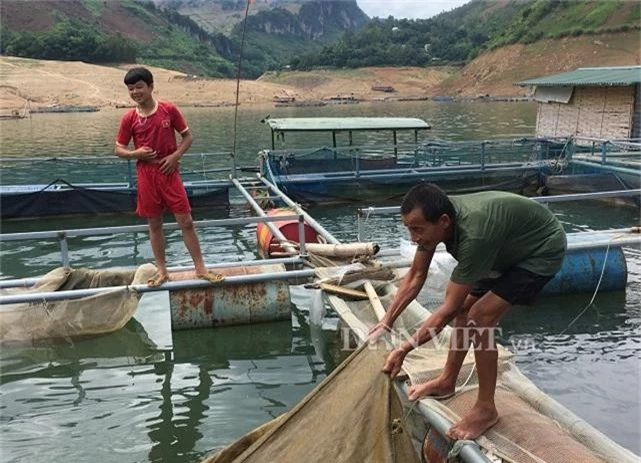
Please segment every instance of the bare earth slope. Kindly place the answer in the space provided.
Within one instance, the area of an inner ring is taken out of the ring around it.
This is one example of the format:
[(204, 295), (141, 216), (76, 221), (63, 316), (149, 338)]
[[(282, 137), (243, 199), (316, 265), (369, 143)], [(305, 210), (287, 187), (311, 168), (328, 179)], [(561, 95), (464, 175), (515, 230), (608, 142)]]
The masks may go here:
[[(254, 81), (240, 81), (240, 104), (269, 104), (274, 96), (290, 95), (299, 100), (319, 99), (336, 95), (351, 95), (366, 100), (377, 100), (385, 98), (413, 98), (440, 95), (467, 96), (525, 96), (529, 90), (512, 85), (517, 81), (587, 66), (641, 65), (641, 50), (638, 30), (624, 33), (574, 37), (557, 40), (545, 40), (529, 45), (513, 45), (483, 54), (463, 68), (443, 67), (419, 68), (367, 68), (351, 70), (269, 73)], [(131, 104), (122, 80), (129, 65), (114, 67), (97, 66), (79, 62), (44, 61), (0, 56), (0, 109), (4, 112), (22, 108), (28, 99), (32, 108), (56, 105), (93, 105), (105, 108)], [(228, 79), (195, 79), (178, 72), (151, 67), (155, 76), (157, 97), (185, 105), (203, 104), (207, 105), (230, 104), (235, 101), (236, 81)], [(376, 84), (393, 86), (397, 92), (388, 94), (373, 91), (371, 87)]]

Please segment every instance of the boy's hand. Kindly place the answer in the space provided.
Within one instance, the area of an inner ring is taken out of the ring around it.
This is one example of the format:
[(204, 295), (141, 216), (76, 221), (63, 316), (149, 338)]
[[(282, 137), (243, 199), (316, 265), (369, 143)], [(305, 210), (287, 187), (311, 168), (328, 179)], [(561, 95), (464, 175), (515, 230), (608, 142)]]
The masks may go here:
[(164, 174), (169, 174), (173, 172), (178, 167), (179, 163), (179, 157), (174, 155), (170, 155), (165, 157), (160, 160), (160, 171)]
[(157, 155), (156, 151), (149, 147), (145, 146), (135, 150), (133, 153), (135, 158), (137, 159), (144, 160), (149, 160), (155, 158)]

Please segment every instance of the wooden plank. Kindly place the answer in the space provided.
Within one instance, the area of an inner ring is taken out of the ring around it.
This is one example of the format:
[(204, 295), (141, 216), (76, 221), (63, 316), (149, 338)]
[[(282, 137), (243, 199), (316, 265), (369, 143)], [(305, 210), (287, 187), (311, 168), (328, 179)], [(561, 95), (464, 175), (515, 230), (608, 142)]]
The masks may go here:
[(320, 283), (320, 288), (326, 292), (343, 296), (348, 296), (353, 298), (362, 299), (368, 299), (367, 293), (354, 289), (344, 287), (327, 283)]
[(367, 294), (367, 295), (371, 303), (375, 313), (379, 321), (385, 316), (386, 311), (375, 290), (371, 282), (367, 281), (363, 284)]

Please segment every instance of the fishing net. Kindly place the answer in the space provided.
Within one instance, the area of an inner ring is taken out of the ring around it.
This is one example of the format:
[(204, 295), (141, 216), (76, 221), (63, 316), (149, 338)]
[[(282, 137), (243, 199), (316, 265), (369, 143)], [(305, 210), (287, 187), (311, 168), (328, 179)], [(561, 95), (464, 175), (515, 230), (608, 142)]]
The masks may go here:
[[(511, 360), (511, 353), (499, 345), (498, 378), (495, 398), (500, 417), (499, 422), (475, 441), (484, 451), (500, 458), (501, 462), (528, 463), (551, 463), (638, 462), (638, 457), (619, 446), (541, 391), (522, 374)], [(410, 352), (403, 363), (403, 371), (411, 384), (423, 383), (439, 375), (445, 365), (451, 332), (447, 326), (435, 339)], [(476, 399), (478, 388), (478, 379), (472, 350), (469, 351), (459, 374), (455, 394), (452, 398), (440, 401), (427, 398), (420, 400), (424, 405), (452, 422), (456, 422), (471, 409)], [(343, 320), (363, 339), (369, 328), (378, 321), (369, 301), (346, 301), (336, 296), (327, 296), (331, 304)], [(395, 332), (411, 334), (430, 313), (414, 301), (397, 320), (394, 326)], [(389, 305), (396, 289), (391, 284), (380, 290), (387, 293), (379, 298), (385, 306)], [(416, 417), (412, 417), (407, 421), (414, 424), (411, 430), (416, 433), (422, 430), (424, 436), (430, 425), (423, 420), (422, 428), (415, 425)], [(441, 459), (432, 461), (446, 461), (446, 456)]]
[(365, 462), (380, 463), (419, 463), (419, 458), (403, 420), (401, 403), (389, 377), (381, 372), (382, 365), (388, 351), (383, 343), (372, 346), (364, 345), (351, 355), (318, 386), (290, 411), (244, 436), (217, 454), (205, 459), (203, 463), (277, 462), (339, 463)]
[(55, 301), (43, 301), (5, 305), (0, 312), (0, 342), (23, 342), (49, 338), (59, 338), (106, 333), (118, 330), (126, 324), (136, 311), (141, 294), (130, 288), (122, 286), (143, 284), (155, 273), (156, 267), (151, 264), (145, 264), (134, 269), (112, 269), (102, 270), (57, 268), (40, 278), (36, 285), (28, 288), (14, 288), (0, 290), (2, 296), (21, 294), (25, 295), (61, 291), (113, 287), (119, 288), (80, 298)]

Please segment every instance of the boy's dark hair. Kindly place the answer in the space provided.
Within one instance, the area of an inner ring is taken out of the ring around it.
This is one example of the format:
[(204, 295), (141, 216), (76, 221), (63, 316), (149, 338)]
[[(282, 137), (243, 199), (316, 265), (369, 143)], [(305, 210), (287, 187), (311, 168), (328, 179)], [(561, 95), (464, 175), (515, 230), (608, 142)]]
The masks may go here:
[(143, 81), (149, 86), (153, 84), (153, 76), (151, 72), (147, 68), (141, 67), (136, 67), (129, 70), (126, 74), (124, 80), (125, 85), (133, 85), (139, 81)]
[(401, 206), (401, 214), (406, 215), (416, 208), (420, 208), (426, 221), (434, 223), (444, 214), (448, 215), (453, 221), (455, 218), (455, 209), (445, 192), (435, 185), (430, 183), (420, 183), (410, 189), (403, 199)]

